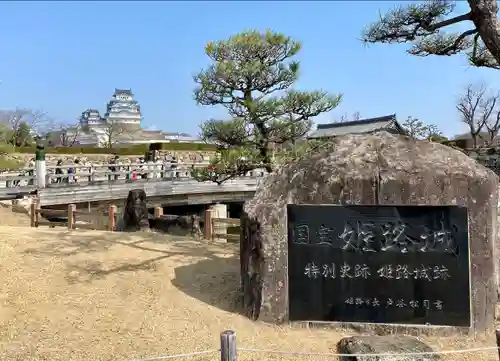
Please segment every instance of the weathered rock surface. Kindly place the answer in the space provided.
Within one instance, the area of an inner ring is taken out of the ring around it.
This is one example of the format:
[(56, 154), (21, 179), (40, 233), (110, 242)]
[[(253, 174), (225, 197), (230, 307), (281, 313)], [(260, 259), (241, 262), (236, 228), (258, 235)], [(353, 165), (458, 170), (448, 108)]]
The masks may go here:
[(337, 138), (328, 145), (267, 177), (257, 191), (253, 199), (245, 204), (242, 220), (240, 250), (242, 284), (244, 295), (244, 308), (249, 317), (271, 322), (283, 322), (288, 320), (288, 268), (287, 223), (286, 204), (356, 204), (405, 205), (459, 205), (468, 206), (471, 270), (472, 306), (473, 328), (477, 331), (486, 331), (494, 325), (494, 308), (497, 298), (495, 271), (495, 240), (497, 216), (498, 178), (493, 172), (485, 168), (463, 153), (446, 146), (424, 141), (418, 141), (385, 132), (364, 135), (349, 135)]
[(422, 355), (402, 355), (413, 353), (425, 353), (434, 351), (431, 347), (415, 338), (408, 336), (399, 336), (392, 335), (388, 336), (360, 336), (348, 337), (341, 339), (337, 345), (337, 353), (342, 354), (402, 354), (391, 356), (363, 356), (359, 357), (353, 356), (344, 356), (340, 357), (340, 361), (355, 361), (359, 360), (366, 361), (432, 361), (441, 359), (438, 354)]
[(123, 224), (122, 226), (124, 231), (139, 231), (149, 229), (148, 212), (146, 198), (146, 192), (142, 189), (130, 190), (127, 199), (123, 216)]
[(170, 215), (162, 215), (164, 216), (149, 219), (149, 225), (151, 229), (162, 232), (176, 235), (181, 236), (185, 236), (187, 235), (195, 237), (200, 237), (202, 233), (200, 225), (200, 217), (196, 215), (186, 215), (182, 216)]

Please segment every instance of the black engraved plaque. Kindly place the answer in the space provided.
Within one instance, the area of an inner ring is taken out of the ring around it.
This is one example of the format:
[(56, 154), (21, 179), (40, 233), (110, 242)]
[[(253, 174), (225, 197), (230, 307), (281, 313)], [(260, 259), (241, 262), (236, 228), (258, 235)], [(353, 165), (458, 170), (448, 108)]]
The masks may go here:
[(289, 289), (289, 320), (385, 323), (400, 324), (428, 324), (470, 327), (470, 283), (467, 208), (455, 206), (382, 206), (288, 205)]

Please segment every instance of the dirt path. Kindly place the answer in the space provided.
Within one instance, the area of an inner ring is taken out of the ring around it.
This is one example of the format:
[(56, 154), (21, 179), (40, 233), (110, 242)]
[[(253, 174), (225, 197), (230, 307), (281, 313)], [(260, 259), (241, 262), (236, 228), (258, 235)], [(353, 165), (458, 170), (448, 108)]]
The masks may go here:
[(26, 213), (13, 212), (11, 205), (0, 204), (0, 226), (29, 226), (30, 222), (29, 215)]
[[(337, 340), (349, 334), (340, 330), (330, 330), (282, 327), (253, 322), (238, 314), (239, 265), (236, 246), (227, 244), (204, 244), (152, 233), (130, 234), (93, 231), (74, 231), (70, 233), (63, 229), (37, 229), (0, 226), (0, 278), (2, 285), (0, 292), (0, 360), (18, 361), (61, 360), (67, 361), (126, 360), (218, 348), (219, 333), (227, 328), (237, 331), (238, 347), (318, 352), (334, 352)], [(463, 348), (479, 345), (463, 340), (441, 339), (430, 341), (440, 349)], [(452, 360), (497, 360), (495, 352), (478, 355), (455, 354)], [(239, 360), (282, 360), (281, 356), (241, 353)], [(216, 354), (195, 357), (204, 360), (216, 360), (220, 357)], [(317, 357), (299, 357), (300, 360), (325, 360)]]

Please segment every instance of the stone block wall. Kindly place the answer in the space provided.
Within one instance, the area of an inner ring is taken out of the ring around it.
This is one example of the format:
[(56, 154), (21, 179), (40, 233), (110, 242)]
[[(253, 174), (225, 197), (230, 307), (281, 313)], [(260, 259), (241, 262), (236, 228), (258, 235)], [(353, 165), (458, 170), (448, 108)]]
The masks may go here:
[[(55, 165), (60, 158), (62, 160), (64, 165), (73, 164), (75, 159), (80, 159), (80, 161), (87, 161), (96, 164), (106, 164), (113, 155), (107, 154), (46, 154), (46, 160), (48, 165)], [(207, 163), (215, 154), (215, 152), (205, 151), (160, 151), (160, 157), (170, 157), (175, 156), (180, 163)], [(34, 154), (15, 153), (8, 155), (11, 159), (25, 163), (28, 167), (29, 159), (34, 158)], [(134, 162), (143, 155), (136, 155), (132, 156), (120, 156), (120, 158), (125, 164)]]
[(469, 156), (474, 159), (479, 163), (488, 168), (492, 170), (498, 175), (500, 176), (500, 147), (487, 147), (489, 148), (467, 149), (459, 149)]

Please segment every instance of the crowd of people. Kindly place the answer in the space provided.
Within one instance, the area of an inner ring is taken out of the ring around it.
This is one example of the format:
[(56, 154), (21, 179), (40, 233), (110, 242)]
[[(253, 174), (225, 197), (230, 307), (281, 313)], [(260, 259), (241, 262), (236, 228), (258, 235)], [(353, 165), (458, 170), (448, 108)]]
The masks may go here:
[(74, 166), (64, 167), (62, 160), (59, 160), (55, 168), (53, 177), (49, 175), (52, 183), (77, 183), (85, 177), (87, 181), (103, 180), (106, 178), (110, 181), (122, 179), (128, 180), (147, 179), (171, 177), (179, 177), (177, 157), (164, 157), (164, 159), (147, 160), (143, 156), (134, 161), (128, 160), (122, 161), (119, 156), (113, 156), (108, 162), (106, 166), (99, 164), (93, 164), (89, 162), (83, 162), (79, 159), (74, 159)]
[[(178, 167), (184, 163), (178, 161), (176, 156), (167, 155), (160, 158), (156, 153), (153, 157), (140, 157), (135, 160), (127, 159), (122, 160), (118, 155), (111, 157), (107, 163), (94, 163), (84, 159), (76, 158), (72, 160), (64, 162), (62, 159), (58, 159), (55, 167), (48, 167), (47, 171), (48, 179), (48, 183), (72, 183), (98, 181), (107, 180), (111, 181), (120, 179), (129, 180), (180, 177), (189, 172), (190, 168), (194, 168), (194, 163), (185, 167)], [(34, 179), (20, 180), (6, 180), (6, 187), (16, 187), (34, 184)], [(19, 173), (19, 176), (34, 177), (35, 160), (34, 158), (29, 161), (28, 170), (24, 170)]]

